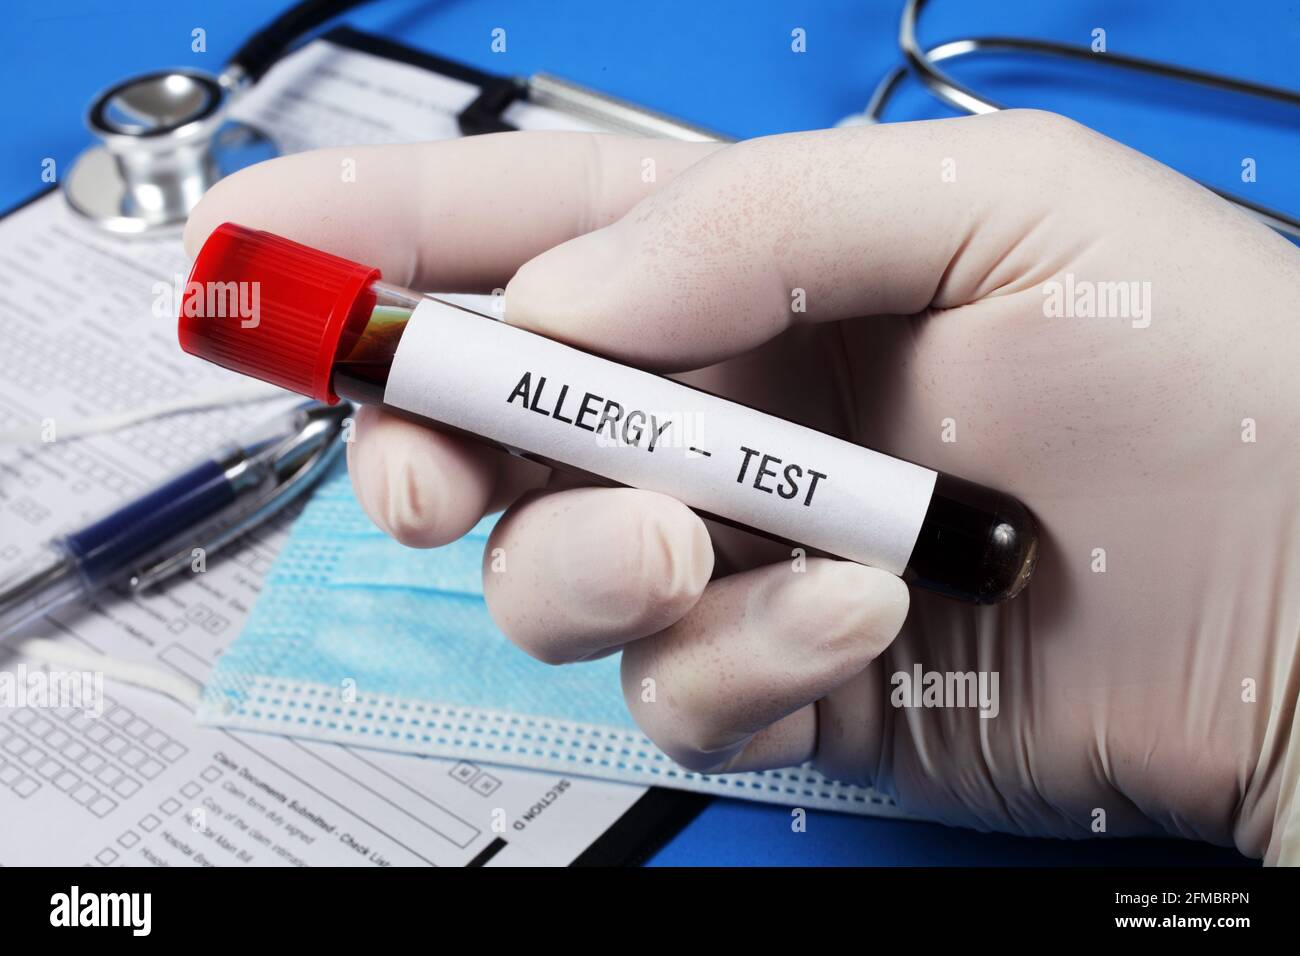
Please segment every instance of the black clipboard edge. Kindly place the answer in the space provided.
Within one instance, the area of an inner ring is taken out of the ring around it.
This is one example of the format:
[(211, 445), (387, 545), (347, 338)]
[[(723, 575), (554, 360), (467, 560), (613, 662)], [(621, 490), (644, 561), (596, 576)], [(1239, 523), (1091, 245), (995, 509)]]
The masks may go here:
[(481, 87), (503, 81), (501, 77), (431, 53), (413, 48), (387, 38), (346, 26), (337, 26), (317, 37), (342, 47), (415, 66)]
[(576, 867), (641, 866), (713, 801), (713, 796), (652, 786), (603, 834), (569, 865)]
[(464, 136), (513, 130), (501, 117), (502, 112), (514, 101), (526, 98), (525, 88), (514, 79), (490, 73), (368, 33), (340, 25), (319, 37), (339, 46), (429, 70), (479, 87), (481, 94), (458, 115), (458, 124)]

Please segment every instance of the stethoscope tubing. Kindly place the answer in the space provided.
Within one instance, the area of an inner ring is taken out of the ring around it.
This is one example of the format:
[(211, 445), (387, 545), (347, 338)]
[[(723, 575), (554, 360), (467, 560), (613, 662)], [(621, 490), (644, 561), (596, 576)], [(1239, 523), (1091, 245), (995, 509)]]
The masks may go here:
[[(907, 0), (900, 22), (898, 41), (906, 62), (888, 73), (877, 86), (862, 116), (871, 122), (880, 122), (883, 111), (905, 75), (915, 75), (936, 98), (958, 110), (973, 115), (993, 113), (1006, 107), (956, 80), (935, 64), (976, 53), (999, 52), (1035, 53), (1082, 61), (1187, 83), (1300, 108), (1300, 92), (1166, 63), (1115, 53), (1099, 56), (1086, 47), (1047, 40), (1007, 37), (977, 37), (954, 40), (926, 48), (917, 39), (917, 20), (930, 0)], [(1198, 180), (1200, 184), (1272, 228), (1300, 241), (1300, 219)]]

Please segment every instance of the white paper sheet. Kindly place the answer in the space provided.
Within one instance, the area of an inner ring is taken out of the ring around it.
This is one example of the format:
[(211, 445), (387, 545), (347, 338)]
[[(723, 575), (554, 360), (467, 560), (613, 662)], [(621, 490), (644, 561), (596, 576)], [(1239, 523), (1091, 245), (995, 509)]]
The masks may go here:
[[(109, 680), (91, 718), (84, 707), (14, 706), (0, 698), (0, 865), (461, 865), (490, 857), (491, 864), (564, 864), (570, 862), (646, 791), (642, 787), (200, 727), (179, 701)], [(171, 416), (107, 434), (59, 441), (59, 424), (171, 401), (243, 380), (179, 352), (173, 308), (152, 309), (160, 283), (172, 286), (189, 271), (179, 239), (118, 241), (76, 220), (55, 193), (0, 222), (0, 432), (50, 423), (54, 441), (0, 448), (0, 577), (28, 563), (42, 541), (81, 524), (213, 450), (211, 435), (234, 435), (270, 414), (281, 400)], [(271, 132), (285, 152), (326, 145), (427, 140), (458, 135), (454, 114), (477, 96), (477, 88), (430, 72), (317, 41), (280, 63), (239, 106), (239, 116)], [(255, 532), (234, 551), (215, 556), (205, 573), (185, 577), (142, 599), (113, 595), (88, 611), (63, 611), (21, 635), (52, 638), (84, 651), (162, 668), (198, 683), (239, 629), (284, 536), (286, 518)], [(533, 108), (512, 118), (521, 124), (578, 128), (575, 121)], [(29, 662), (0, 646), (0, 671), (14, 685)]]

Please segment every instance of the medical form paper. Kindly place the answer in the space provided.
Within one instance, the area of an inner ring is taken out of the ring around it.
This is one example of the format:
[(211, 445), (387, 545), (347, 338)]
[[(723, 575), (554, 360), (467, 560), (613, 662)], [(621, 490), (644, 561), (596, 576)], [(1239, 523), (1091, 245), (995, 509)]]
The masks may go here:
[[(0, 865), (93, 865), (114, 866), (567, 864), (577, 857), (646, 792), (644, 787), (200, 727), (188, 706), (165, 695), (106, 679), (87, 706), (48, 707), (0, 697)], [(58, 440), (58, 424), (178, 400), (241, 382), (238, 377), (181, 353), (175, 342), (175, 309), (161, 290), (183, 282), (189, 267), (179, 239), (122, 241), (77, 221), (59, 195), (50, 193), (0, 221), (0, 315), (6, 346), (0, 354), (0, 433), (49, 422), (54, 441), (0, 447), (0, 576), (25, 564), (44, 540), (74, 527), (213, 450), (212, 435), (233, 435), (271, 414), (282, 399), (166, 417), (105, 434)], [(281, 62), (239, 106), (238, 116), (270, 132), (286, 152), (327, 145), (425, 140), (459, 136), (455, 114), (477, 96), (478, 87), (426, 70), (318, 40)], [(71, 648), (164, 670), (197, 690), (216, 657), (237, 634), (284, 536), (287, 518), (253, 532), (236, 550), (213, 557), (210, 567), (143, 597), (112, 596), (88, 610), (60, 612), (20, 636), (50, 638)], [(522, 104), (507, 117), (517, 125), (579, 128), (575, 120)], [(39, 673), (39, 663), (0, 646), (0, 676)]]

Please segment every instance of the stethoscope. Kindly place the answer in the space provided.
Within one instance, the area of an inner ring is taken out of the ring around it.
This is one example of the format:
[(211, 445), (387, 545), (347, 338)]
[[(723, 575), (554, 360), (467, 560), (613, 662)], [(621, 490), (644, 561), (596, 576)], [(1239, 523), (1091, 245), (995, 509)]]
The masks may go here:
[[(906, 0), (899, 27), (899, 45), (905, 61), (882, 78), (863, 112), (847, 118), (841, 125), (873, 124), (880, 122), (884, 109), (905, 76), (914, 75), (937, 98), (956, 109), (969, 114), (991, 113), (1004, 108), (1001, 104), (959, 82), (938, 67), (937, 63), (981, 52), (1042, 54), (1105, 65), (1116, 69), (1190, 83), (1243, 96), (1300, 107), (1300, 93), (1199, 70), (1113, 53), (1097, 54), (1087, 47), (1042, 40), (1008, 37), (963, 38), (924, 48), (917, 38), (917, 20), (929, 0)], [(1300, 219), (1203, 182), (1202, 185), (1279, 232), (1300, 240)]]
[[(303, 0), (249, 39), (218, 76), (187, 69), (164, 70), (128, 79), (100, 94), (92, 104), (86, 122), (103, 143), (82, 154), (64, 182), (64, 193), (71, 208), (97, 226), (121, 236), (140, 236), (178, 229), (206, 190), (224, 175), (277, 154), (273, 141), (257, 129), (229, 118), (230, 105), (264, 75), (295, 41), (364, 0)], [(906, 0), (900, 24), (899, 43), (906, 61), (883, 78), (863, 113), (849, 117), (844, 123), (875, 123), (905, 74), (915, 75), (937, 98), (966, 113), (988, 113), (1004, 108), (941, 71), (936, 63), (979, 52), (1029, 52), (1078, 59), (1300, 107), (1300, 93), (1214, 74), (1113, 53), (1098, 55), (1087, 48), (1041, 40), (999, 37), (958, 39), (924, 49), (917, 39), (917, 19), (928, 0)], [(725, 139), (715, 133), (541, 72), (517, 82), (520, 93), (535, 103), (565, 109), (612, 130), (689, 139)], [(1212, 187), (1207, 187), (1278, 231), (1300, 240), (1300, 219)]]
[(302, 0), (247, 40), (218, 76), (192, 69), (164, 70), (128, 78), (96, 96), (87, 114), (87, 126), (102, 142), (80, 156), (62, 185), (69, 206), (96, 226), (127, 237), (177, 230), (206, 190), (223, 176), (277, 154), (275, 145), (263, 132), (227, 117), (232, 103), (269, 70), (295, 40), (364, 0)]

